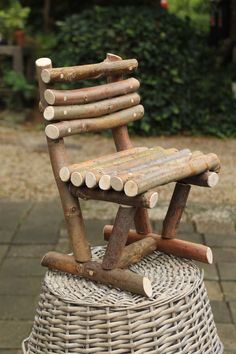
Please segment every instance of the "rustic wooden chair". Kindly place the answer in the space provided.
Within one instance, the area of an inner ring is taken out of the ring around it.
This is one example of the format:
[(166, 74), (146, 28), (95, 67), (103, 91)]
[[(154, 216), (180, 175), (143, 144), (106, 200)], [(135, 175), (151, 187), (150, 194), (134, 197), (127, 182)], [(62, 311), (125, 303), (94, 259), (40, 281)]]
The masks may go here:
[[(53, 171), (60, 195), (69, 236), (72, 244), (73, 256), (50, 252), (43, 257), (42, 265), (54, 269), (74, 274), (138, 294), (151, 296), (152, 288), (149, 279), (133, 272), (124, 269), (157, 249), (166, 253), (212, 264), (212, 252), (207, 246), (176, 239), (176, 231), (188, 198), (191, 184), (207, 187), (212, 187), (217, 183), (220, 164), (218, 157), (214, 154), (204, 154), (199, 151), (193, 152), (189, 150), (165, 149), (158, 147), (150, 149), (143, 147), (136, 148), (132, 146), (127, 129), (127, 123), (142, 118), (144, 110), (137, 92), (140, 84), (136, 78), (123, 79), (122, 74), (128, 74), (137, 69), (139, 63), (135, 59), (123, 60), (118, 56), (108, 53), (106, 58), (102, 63), (62, 68), (52, 68), (51, 60), (47, 58), (38, 59), (36, 63), (40, 95), (40, 109), (44, 116), (46, 124), (45, 132)], [(105, 226), (104, 235), (108, 243), (102, 262), (91, 258), (91, 251), (86, 236), (79, 198), (114, 202), (120, 205), (113, 226)], [(67, 159), (63, 138), (78, 133), (101, 131), (105, 129), (111, 129), (117, 152), (85, 162), (71, 165)], [(152, 188), (172, 182), (177, 182), (163, 224), (163, 229), (161, 235), (154, 234), (148, 216), (147, 209), (155, 206), (159, 195)], [(74, 82), (79, 80), (99, 78), (103, 76), (107, 77), (107, 84), (88, 88), (65, 90), (53, 89), (50, 85), (54, 83)], [(134, 220), (136, 230), (130, 230)]]

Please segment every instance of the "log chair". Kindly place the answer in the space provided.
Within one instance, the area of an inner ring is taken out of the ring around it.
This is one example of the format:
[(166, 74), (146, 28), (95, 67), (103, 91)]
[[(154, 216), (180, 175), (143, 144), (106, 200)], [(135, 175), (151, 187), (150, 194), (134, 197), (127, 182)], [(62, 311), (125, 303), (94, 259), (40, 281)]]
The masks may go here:
[[(143, 118), (144, 109), (140, 102), (140, 97), (136, 92), (140, 85), (138, 80), (134, 78), (123, 79), (123, 74), (128, 74), (137, 69), (138, 63), (136, 59), (124, 60), (115, 54), (108, 54), (102, 63), (61, 68), (52, 68), (51, 60), (47, 58), (40, 58), (36, 62), (40, 99), (39, 107), (45, 119), (45, 130), (52, 168), (60, 196), (68, 232), (72, 244), (73, 256), (64, 255), (56, 252), (50, 252), (43, 257), (42, 265), (54, 269), (74, 274), (125, 290), (150, 297), (152, 293), (152, 287), (149, 279), (123, 268), (138, 262), (141, 258), (157, 250), (177, 256), (196, 260), (212, 264), (212, 253), (209, 247), (176, 239), (177, 229), (192, 185), (211, 187), (217, 185), (220, 166), (219, 158), (214, 154), (204, 154), (199, 151), (192, 152), (188, 149), (180, 150), (155, 147), (149, 149), (145, 147), (133, 147), (128, 134), (127, 123)], [(92, 259), (90, 246), (87, 240), (79, 199), (90, 200), (101, 200), (119, 204), (114, 225), (104, 227), (104, 236), (108, 243), (102, 262)], [(100, 131), (106, 129), (111, 129), (117, 152), (84, 162), (71, 164), (67, 157), (63, 138), (77, 133)], [(153, 188), (171, 182), (176, 183), (166, 216), (163, 222), (163, 228), (161, 236), (154, 233), (146, 210), (155, 206), (159, 195)], [(96, 79), (105, 76), (108, 83), (93, 87), (69, 90), (61, 90), (53, 88), (53, 83), (68, 83), (86, 79)], [(130, 230), (134, 222), (136, 230)]]

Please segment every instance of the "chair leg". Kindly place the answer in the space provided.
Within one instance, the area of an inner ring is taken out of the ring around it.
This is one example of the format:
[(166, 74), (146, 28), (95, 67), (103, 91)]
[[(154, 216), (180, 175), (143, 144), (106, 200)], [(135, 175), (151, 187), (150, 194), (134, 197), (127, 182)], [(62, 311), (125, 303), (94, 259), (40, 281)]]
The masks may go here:
[(177, 231), (177, 229), (183, 213), (191, 187), (190, 185), (177, 182), (171, 199), (167, 213), (163, 222), (162, 235), (163, 238), (171, 239), (176, 237)]
[(152, 232), (152, 227), (148, 214), (148, 210), (143, 208), (137, 208), (134, 218), (135, 227), (137, 232), (141, 234), (147, 234)]
[(118, 263), (121, 256), (123, 250), (126, 244), (129, 230), (132, 226), (132, 222), (136, 211), (136, 207), (119, 206), (114, 225), (112, 233), (106, 249), (102, 264), (102, 268), (107, 270), (115, 268)]

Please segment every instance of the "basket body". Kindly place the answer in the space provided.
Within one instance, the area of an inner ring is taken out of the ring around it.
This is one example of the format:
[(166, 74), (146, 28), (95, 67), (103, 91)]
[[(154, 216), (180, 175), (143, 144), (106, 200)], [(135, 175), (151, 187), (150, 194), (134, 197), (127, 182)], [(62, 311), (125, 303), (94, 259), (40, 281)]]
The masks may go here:
[[(99, 354), (107, 353), (124, 354), (134, 353), (139, 354), (218, 354), (223, 353), (223, 347), (218, 337), (201, 272), (192, 262), (156, 252), (152, 255), (144, 258), (136, 265), (129, 268), (134, 271), (147, 276), (152, 280), (154, 291), (151, 299), (121, 291), (74, 276), (58, 272), (48, 271), (45, 277), (37, 311), (31, 334), (23, 345), (23, 353), (28, 354), (90, 354), (94, 353)], [(93, 251), (95, 257), (101, 257), (104, 251), (102, 247), (96, 247)]]

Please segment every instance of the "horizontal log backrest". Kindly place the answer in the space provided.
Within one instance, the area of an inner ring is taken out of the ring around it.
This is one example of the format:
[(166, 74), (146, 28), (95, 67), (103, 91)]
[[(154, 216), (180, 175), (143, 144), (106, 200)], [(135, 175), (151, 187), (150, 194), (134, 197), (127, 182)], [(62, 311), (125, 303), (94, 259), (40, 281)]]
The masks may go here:
[[(123, 80), (122, 74), (130, 73), (138, 67), (137, 60), (133, 59), (127, 60), (123, 60), (119, 57), (111, 54), (108, 54), (106, 59), (102, 63), (61, 68), (46, 68), (41, 71), (40, 77), (42, 81), (48, 88), (44, 92), (44, 103), (42, 106), (43, 115), (47, 123), (45, 130), (46, 135), (51, 139), (56, 139), (79, 133), (100, 131), (124, 126), (128, 123), (142, 118), (144, 114), (144, 109), (140, 102), (140, 97), (136, 92), (140, 85), (138, 79), (132, 78)], [(47, 86), (57, 82), (72, 82), (87, 79), (99, 78), (103, 76), (107, 77), (108, 83), (92, 87), (69, 90), (60, 90), (51, 88)]]

